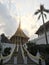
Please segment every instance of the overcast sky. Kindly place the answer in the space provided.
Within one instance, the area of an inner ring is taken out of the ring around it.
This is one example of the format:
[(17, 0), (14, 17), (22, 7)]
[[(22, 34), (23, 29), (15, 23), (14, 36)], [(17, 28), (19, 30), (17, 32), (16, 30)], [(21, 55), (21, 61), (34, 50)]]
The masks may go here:
[[(35, 35), (36, 30), (37, 31), (39, 27), (42, 23), (42, 19), (38, 20), (37, 21), (38, 15), (36, 16), (35, 17), (34, 12), (38, 9), (39, 9), (40, 4), (44, 4), (44, 7), (48, 9), (49, 9), (49, 0), (0, 0), (0, 34), (4, 32), (6, 35), (10, 37), (11, 36), (15, 33), (18, 27), (19, 23), (19, 19), (21, 19), (21, 27), (22, 29), (26, 34), (27, 35), (32, 38), (33, 38), (37, 37)], [(46, 22), (49, 18), (49, 14), (47, 14), (47, 20), (45, 20)]]

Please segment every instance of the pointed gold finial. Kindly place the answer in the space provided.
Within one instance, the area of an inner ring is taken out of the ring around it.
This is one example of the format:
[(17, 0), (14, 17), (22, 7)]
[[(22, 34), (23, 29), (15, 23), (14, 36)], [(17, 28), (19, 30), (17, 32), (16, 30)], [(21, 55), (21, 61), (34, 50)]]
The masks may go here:
[(19, 30), (21, 27), (21, 18), (19, 18)]

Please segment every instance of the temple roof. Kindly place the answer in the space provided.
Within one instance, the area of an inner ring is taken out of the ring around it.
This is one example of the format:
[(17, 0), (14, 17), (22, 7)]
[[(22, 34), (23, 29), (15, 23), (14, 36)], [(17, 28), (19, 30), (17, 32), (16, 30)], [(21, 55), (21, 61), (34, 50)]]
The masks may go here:
[(27, 38), (29, 39), (29, 37), (25, 34), (21, 28), (21, 23), (20, 21), (19, 26), (17, 30), (14, 35), (15, 36), (17, 36)]
[[(38, 30), (37, 30), (35, 34), (37, 34), (44, 31), (44, 29), (43, 25), (41, 25)], [(45, 24), (46, 31), (48, 31), (49, 27), (49, 22), (48, 20)]]

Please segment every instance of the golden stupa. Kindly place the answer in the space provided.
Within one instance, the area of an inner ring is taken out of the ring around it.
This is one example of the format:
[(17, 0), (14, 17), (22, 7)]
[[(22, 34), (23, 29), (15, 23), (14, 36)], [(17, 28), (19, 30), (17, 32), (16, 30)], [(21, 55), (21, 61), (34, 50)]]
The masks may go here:
[(17, 30), (14, 35), (10, 38), (11, 42), (17, 44), (21, 44), (19, 43), (23, 44), (27, 42), (29, 38), (23, 31), (21, 28), (21, 22), (19, 22), (19, 26)]

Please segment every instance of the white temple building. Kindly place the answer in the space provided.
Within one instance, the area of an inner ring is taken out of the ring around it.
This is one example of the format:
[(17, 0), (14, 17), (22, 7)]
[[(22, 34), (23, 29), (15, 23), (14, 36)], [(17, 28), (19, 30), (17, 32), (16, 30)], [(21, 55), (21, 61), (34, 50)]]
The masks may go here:
[[(44, 29), (43, 25), (41, 25), (38, 30), (37, 30), (35, 34), (39, 35), (37, 36), (39, 37), (31, 41), (34, 42), (37, 44), (46, 44), (45, 36)], [(48, 42), (49, 44), (49, 22), (48, 20), (45, 24), (46, 31), (47, 35)]]

